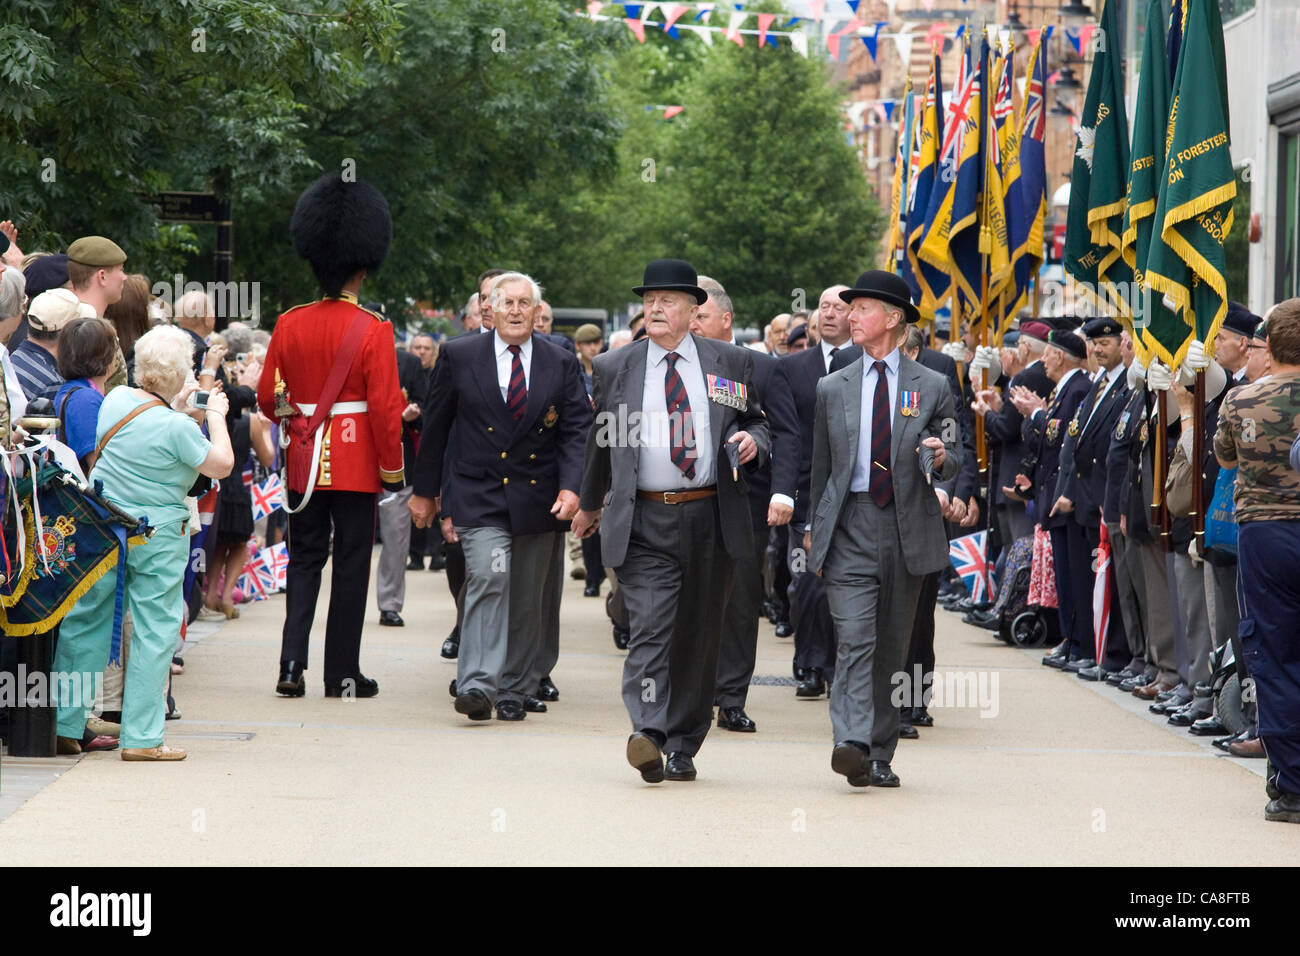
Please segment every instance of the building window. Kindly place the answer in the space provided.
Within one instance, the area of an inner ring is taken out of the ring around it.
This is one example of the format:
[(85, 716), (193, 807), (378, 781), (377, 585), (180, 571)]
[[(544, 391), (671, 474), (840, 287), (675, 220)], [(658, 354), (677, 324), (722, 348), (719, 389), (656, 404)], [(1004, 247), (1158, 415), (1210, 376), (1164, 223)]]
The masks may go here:
[(1279, 302), (1300, 295), (1300, 134), (1282, 134), (1279, 141), (1278, 164), (1278, 241), (1275, 277), (1276, 289), (1274, 300)]
[(1225, 23), (1234, 18), (1242, 15), (1254, 9), (1256, 5), (1256, 0), (1219, 0), (1221, 14), (1221, 18)]

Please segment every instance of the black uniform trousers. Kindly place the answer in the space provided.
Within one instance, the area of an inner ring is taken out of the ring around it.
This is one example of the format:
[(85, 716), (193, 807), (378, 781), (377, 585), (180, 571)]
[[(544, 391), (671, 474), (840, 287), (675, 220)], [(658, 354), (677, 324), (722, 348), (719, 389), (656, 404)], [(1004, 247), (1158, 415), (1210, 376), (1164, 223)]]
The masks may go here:
[(753, 551), (743, 560), (734, 563), (731, 594), (723, 615), (721, 642), (718, 657), (714, 704), (720, 707), (744, 707), (755, 667), (758, 631), (764, 592), (763, 559), (769, 545), (765, 525), (762, 530), (755, 530)]
[[(791, 545), (790, 524), (769, 528), (765, 525), (754, 532), (766, 546), (760, 554), (760, 574), (764, 575), (766, 595), (775, 607), (778, 622), (791, 622), (791, 606), (789, 594), (792, 578), (788, 563), (788, 553)], [(766, 560), (766, 574), (764, 574), (764, 560)]]
[[(935, 615), (941, 572), (937, 571), (925, 575), (922, 580), (909, 645), (905, 672), (912, 683), (913, 694), (904, 700), (902, 706), (906, 708), (927, 706), (922, 691), (926, 687), (924, 676), (934, 673), (935, 663)], [(919, 666), (921, 682), (915, 681)]]
[[(371, 558), (375, 533), (377, 495), (372, 493), (316, 489), (304, 510), (289, 516), (286, 615), (282, 636), (281, 662), (295, 661), (307, 668), (310, 637), (324, 564), (331, 554), (331, 529), (333, 533), (333, 558), (330, 601), (325, 634), (324, 682), (332, 686), (359, 675), (359, 650), (367, 603)], [(289, 504), (296, 508), (303, 496), (289, 491)]]

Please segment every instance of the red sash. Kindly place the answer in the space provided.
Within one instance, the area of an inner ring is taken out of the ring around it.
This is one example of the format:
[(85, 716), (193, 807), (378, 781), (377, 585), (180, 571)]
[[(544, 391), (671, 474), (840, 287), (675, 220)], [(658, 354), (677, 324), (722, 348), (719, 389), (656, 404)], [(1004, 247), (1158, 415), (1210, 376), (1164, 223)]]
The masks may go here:
[(289, 488), (298, 493), (305, 493), (314, 477), (311, 473), (315, 433), (329, 416), (360, 349), (372, 318), (368, 313), (359, 310), (341, 343), (332, 367), (318, 398), (315, 410), (309, 421), (300, 413), (281, 420), (281, 428), (286, 429), (290, 438), (287, 448), (287, 475)]

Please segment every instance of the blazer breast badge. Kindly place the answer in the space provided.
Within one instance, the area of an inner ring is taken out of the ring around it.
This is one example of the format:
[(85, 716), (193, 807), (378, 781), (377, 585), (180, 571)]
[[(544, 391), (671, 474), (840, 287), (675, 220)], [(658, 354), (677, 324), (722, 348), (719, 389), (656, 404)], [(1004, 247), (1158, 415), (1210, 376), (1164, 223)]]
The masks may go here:
[(558, 420), (558, 413), (556, 408), (553, 404), (548, 409), (544, 417), (543, 422), (545, 427), (550, 428), (554, 426)]

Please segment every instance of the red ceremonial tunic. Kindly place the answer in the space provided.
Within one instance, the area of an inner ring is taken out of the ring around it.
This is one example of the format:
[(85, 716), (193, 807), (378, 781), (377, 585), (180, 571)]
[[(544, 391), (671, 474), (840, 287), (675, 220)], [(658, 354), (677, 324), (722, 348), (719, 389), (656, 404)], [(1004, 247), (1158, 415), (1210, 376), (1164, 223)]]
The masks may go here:
[[(374, 317), (335, 403), (365, 401), (369, 410), (326, 419), (316, 483), (317, 489), (377, 493), (383, 484), (399, 488), (404, 483), (401, 415), (406, 403), (399, 385), (392, 327), (382, 317), (361, 308), (355, 297), (345, 292), (341, 298), (329, 298), (293, 308), (280, 315), (270, 342), (258, 389), (260, 411), (277, 422), (275, 388), (281, 380), (287, 384), (289, 400), (296, 405), (316, 404), (348, 328), (359, 311)], [(300, 453), (292, 445), (285, 454)], [(301, 494), (306, 488), (291, 488)]]

